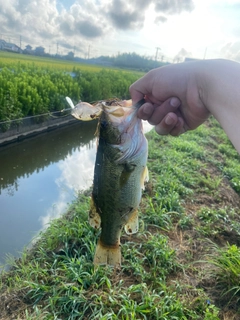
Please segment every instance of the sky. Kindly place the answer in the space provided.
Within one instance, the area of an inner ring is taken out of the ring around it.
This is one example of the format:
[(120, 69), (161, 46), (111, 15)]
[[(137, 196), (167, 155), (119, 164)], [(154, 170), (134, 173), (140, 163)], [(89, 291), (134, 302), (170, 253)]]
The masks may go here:
[(240, 1), (231, 0), (97, 0), (0, 0), (0, 39), (17, 44), (23, 49), (29, 44), (34, 48), (38, 46), (44, 47), (46, 53), (57, 54), (66, 54), (71, 51), (78, 57), (87, 58), (94, 58), (102, 55), (115, 56), (120, 53), (130, 53), (134, 52), (142, 56), (163, 61), (176, 62), (182, 61), (186, 57), (203, 59), (224, 58), (240, 61)]

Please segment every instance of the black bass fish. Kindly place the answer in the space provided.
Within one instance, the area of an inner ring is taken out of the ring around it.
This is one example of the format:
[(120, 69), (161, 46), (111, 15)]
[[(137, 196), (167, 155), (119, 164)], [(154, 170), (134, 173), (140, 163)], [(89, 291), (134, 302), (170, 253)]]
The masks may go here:
[[(127, 102), (117, 103), (113, 105), (102, 104), (102, 111), (99, 116), (99, 131), (98, 146), (95, 164), (93, 187), (91, 206), (89, 214), (89, 221), (92, 227), (97, 228), (101, 227), (101, 234), (97, 244), (94, 260), (94, 264), (99, 265), (110, 265), (114, 266), (121, 265), (121, 260), (120, 237), (123, 226), (127, 234), (132, 234), (138, 232), (138, 209), (144, 187), (144, 183), (148, 178), (147, 164), (148, 150), (147, 140), (144, 135), (142, 125), (142, 121), (137, 116), (137, 109), (144, 103), (143, 99), (134, 106), (126, 106)], [(82, 120), (84, 119), (84, 115), (81, 109), (81, 103), (79, 103), (74, 111), (75, 117), (80, 110)], [(90, 110), (95, 114), (94, 108)], [(89, 117), (89, 111), (86, 117)]]

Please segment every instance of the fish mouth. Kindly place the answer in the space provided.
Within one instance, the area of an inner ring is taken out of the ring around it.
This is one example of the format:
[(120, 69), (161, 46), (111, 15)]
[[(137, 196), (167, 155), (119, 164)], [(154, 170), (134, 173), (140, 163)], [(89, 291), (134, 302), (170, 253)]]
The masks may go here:
[(135, 116), (139, 108), (146, 102), (144, 98), (134, 105), (132, 105), (132, 100), (124, 100), (120, 102), (116, 105), (112, 105), (108, 106), (109, 105), (104, 105), (103, 111), (108, 115), (109, 119), (114, 126), (117, 126), (124, 122), (129, 122), (129, 125), (133, 120), (135, 117), (137, 121), (139, 119)]
[(119, 125), (128, 115), (133, 113), (135, 111), (133, 108), (121, 106), (106, 106), (103, 108), (103, 112), (108, 116), (110, 122), (115, 126)]
[(70, 98), (67, 100), (70, 104), (72, 109), (71, 113), (76, 119), (84, 121), (90, 121), (95, 119), (100, 118), (102, 113), (106, 113), (107, 117), (113, 126), (119, 126), (123, 122), (130, 122), (136, 115), (137, 111), (140, 107), (146, 101), (143, 99), (141, 100), (134, 105), (132, 105), (132, 100), (115, 100), (103, 102), (99, 102), (93, 105), (86, 102), (82, 102), (78, 103), (75, 108)]
[(72, 109), (71, 113), (76, 119), (85, 121), (89, 121), (93, 120), (97, 118), (101, 115), (102, 110), (102, 106), (99, 103), (95, 105), (94, 106), (88, 103), (84, 102), (81, 102), (75, 106), (74, 109)]

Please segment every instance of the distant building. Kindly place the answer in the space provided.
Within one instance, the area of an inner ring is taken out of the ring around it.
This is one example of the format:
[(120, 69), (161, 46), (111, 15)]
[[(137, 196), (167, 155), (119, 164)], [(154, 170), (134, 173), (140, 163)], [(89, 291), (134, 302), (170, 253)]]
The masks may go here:
[(4, 46), (5, 48), (6, 41), (1, 39), (0, 40), (0, 50), (3, 50)]
[(33, 54), (34, 54), (34, 52), (31, 45), (26, 45), (24, 50), (23, 51), (24, 54), (30, 54), (28, 55)]
[(41, 55), (39, 56), (45, 55), (45, 48), (44, 48), (41, 46), (35, 48), (35, 54), (37, 55)]
[(30, 51), (31, 53), (32, 49), (32, 46), (30, 45), (26, 45), (25, 50)]
[(74, 52), (70, 51), (70, 53), (69, 51), (66, 57), (67, 60), (73, 60), (74, 58)]
[(12, 52), (20, 53), (22, 52), (21, 48), (16, 45), (12, 43), (9, 43), (4, 40), (1, 39), (0, 42), (0, 50), (2, 50)]

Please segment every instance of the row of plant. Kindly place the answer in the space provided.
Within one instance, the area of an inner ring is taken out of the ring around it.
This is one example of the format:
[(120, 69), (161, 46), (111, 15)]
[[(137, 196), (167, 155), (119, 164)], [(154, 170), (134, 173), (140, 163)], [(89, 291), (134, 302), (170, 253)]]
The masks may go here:
[(0, 68), (18, 66), (24, 64), (33, 64), (38, 67), (45, 68), (60, 71), (65, 71), (71, 72), (76, 65), (82, 70), (94, 72), (98, 72), (103, 68), (100, 66), (90, 64), (82, 63), (75, 61), (70, 61), (58, 59), (54, 57), (44, 57), (29, 55), (0, 51)]
[[(11, 67), (5, 67), (0, 70), (0, 122), (23, 118), (24, 117), (39, 115), (61, 110), (69, 107), (66, 102), (65, 97), (69, 95), (76, 104), (80, 100), (89, 102), (106, 99), (112, 97), (117, 97), (121, 99), (125, 98), (129, 98), (129, 85), (139, 77), (139, 74), (112, 70), (102, 70), (98, 72), (82, 71), (75, 66), (72, 73), (62, 71), (58, 71), (43, 67), (38, 67), (33, 64), (22, 64), (20, 63)], [(10, 126), (4, 126), (7, 128)]]
[(99, 231), (89, 227), (88, 220), (90, 190), (80, 195), (70, 207), (68, 213), (60, 219), (53, 221), (48, 229), (40, 235), (39, 240), (30, 252), (25, 251), (19, 260), (12, 260), (12, 269), (0, 277), (0, 308), (3, 319), (75, 319), (174, 320), (237, 320), (240, 316), (240, 208), (239, 189), (240, 171), (239, 156), (216, 121), (211, 121), (192, 132), (189, 132), (177, 138), (171, 137), (160, 137), (153, 131), (147, 135), (149, 142), (149, 164), (150, 180), (144, 193), (140, 209), (140, 227), (137, 235), (129, 236), (123, 234), (121, 238), (123, 259), (121, 270), (101, 266), (94, 269), (93, 258)]

